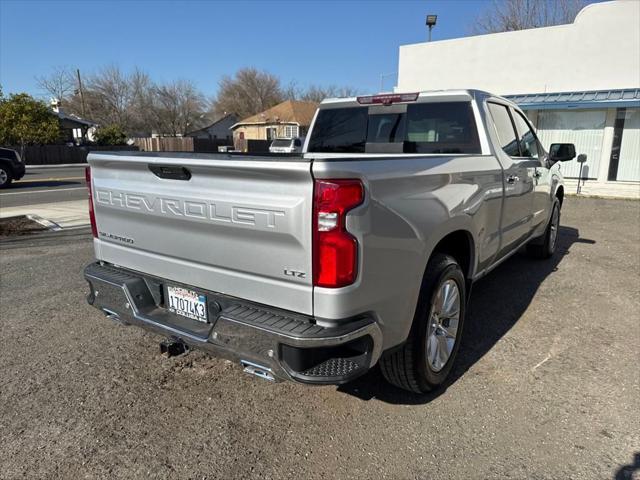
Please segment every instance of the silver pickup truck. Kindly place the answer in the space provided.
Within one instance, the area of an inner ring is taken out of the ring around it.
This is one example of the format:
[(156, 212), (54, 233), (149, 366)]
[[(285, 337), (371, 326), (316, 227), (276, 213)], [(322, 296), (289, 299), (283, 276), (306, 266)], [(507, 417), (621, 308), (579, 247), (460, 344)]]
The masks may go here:
[(383, 376), (394, 385), (415, 392), (424, 392), (442, 385), (453, 366), (460, 342), (471, 285), (524, 245), (535, 257), (546, 258), (554, 254), (564, 191), (558, 162), (576, 157), (573, 144), (553, 144), (546, 153), (525, 115), (511, 102), (482, 91), (455, 90), (325, 100), (318, 108), (300, 156), (169, 153), (90, 153), (87, 171), (96, 262), (87, 266), (84, 273), (90, 289), (87, 301), (115, 321), (144, 327), (167, 337), (163, 347), (170, 353), (196, 347), (239, 362), (247, 372), (269, 380), (285, 379), (314, 384), (338, 384), (350, 381), (379, 363)]

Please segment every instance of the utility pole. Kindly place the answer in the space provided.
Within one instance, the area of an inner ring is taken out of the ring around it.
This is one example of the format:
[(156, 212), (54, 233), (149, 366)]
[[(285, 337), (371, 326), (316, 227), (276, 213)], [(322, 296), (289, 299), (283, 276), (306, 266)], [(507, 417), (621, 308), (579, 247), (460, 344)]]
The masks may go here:
[(83, 90), (81, 81), (80, 70), (78, 69), (75, 71), (77, 72), (78, 88), (81, 101), (81, 107), (83, 118), (87, 117), (86, 116), (85, 109), (85, 104)]

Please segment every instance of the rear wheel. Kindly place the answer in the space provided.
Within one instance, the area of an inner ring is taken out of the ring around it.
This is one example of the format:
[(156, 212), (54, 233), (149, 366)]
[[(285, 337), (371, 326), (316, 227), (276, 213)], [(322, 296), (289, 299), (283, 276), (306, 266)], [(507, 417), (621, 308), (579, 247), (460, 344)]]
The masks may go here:
[(13, 179), (11, 172), (6, 166), (2, 165), (0, 165), (0, 188), (3, 188), (8, 187), (11, 183)]
[(381, 371), (387, 381), (401, 388), (418, 393), (423, 393), (438, 387), (446, 380), (454, 364), (458, 350), (464, 321), (466, 292), (464, 275), (459, 265), (452, 256), (436, 253), (429, 262), (422, 285), (420, 297), (409, 338), (401, 348), (384, 355), (380, 361)]
[(560, 204), (558, 199), (556, 198), (554, 202), (551, 217), (543, 236), (533, 240), (527, 244), (527, 252), (535, 258), (544, 259), (550, 258), (555, 253), (560, 223)]

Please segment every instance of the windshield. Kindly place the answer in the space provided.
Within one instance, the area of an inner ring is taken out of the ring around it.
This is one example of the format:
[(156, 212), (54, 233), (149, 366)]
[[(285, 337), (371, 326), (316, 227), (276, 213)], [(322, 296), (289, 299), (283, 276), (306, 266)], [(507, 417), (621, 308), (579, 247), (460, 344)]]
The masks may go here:
[(292, 142), (292, 139), (277, 139), (272, 142), (271, 146), (274, 147), (290, 147)]
[(397, 144), (398, 152), (409, 153), (463, 153), (468, 154), (481, 153), (477, 130), (470, 102), (438, 102), (408, 104), (405, 112), (386, 113), (377, 108), (372, 114), (367, 106), (329, 109), (319, 111), (309, 144), (308, 152), (336, 152), (363, 153), (376, 151), (376, 144)]

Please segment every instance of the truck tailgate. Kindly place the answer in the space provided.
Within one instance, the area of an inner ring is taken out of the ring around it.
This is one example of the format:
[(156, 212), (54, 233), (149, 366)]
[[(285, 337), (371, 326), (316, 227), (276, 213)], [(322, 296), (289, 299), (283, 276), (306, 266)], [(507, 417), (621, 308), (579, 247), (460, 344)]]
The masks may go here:
[(313, 183), (309, 162), (297, 157), (283, 158), (193, 154), (92, 154), (88, 160), (91, 167), (94, 205), (98, 234), (95, 245), (97, 259), (167, 279), (171, 281), (312, 315), (312, 211)]

